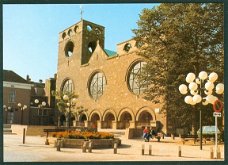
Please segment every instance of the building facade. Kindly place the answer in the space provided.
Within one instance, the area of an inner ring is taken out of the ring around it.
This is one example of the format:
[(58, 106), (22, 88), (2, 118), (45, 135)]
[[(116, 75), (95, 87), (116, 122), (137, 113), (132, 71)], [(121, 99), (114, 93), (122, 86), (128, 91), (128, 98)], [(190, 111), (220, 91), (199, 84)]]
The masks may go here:
[[(29, 122), (29, 115), (31, 91), (33, 85), (29, 83), (24, 79), (14, 72), (9, 70), (3, 70), (3, 111), (4, 109), (3, 116), (3, 123), (10, 124), (28, 124)], [(21, 104), (21, 108), (17, 106), (19, 102)], [(26, 108), (24, 106), (25, 104)]]
[[(3, 116), (3, 123), (8, 124), (36, 125), (54, 125), (55, 108), (54, 103), (53, 97), (49, 95), (51, 90), (55, 90), (55, 79), (48, 79), (44, 84), (42, 81), (38, 82), (32, 82), (28, 75), (26, 79), (23, 78), (13, 71), (9, 70), (3, 70), (3, 111), (4, 109)], [(45, 106), (41, 107), (40, 106), (42, 102), (45, 102)], [(35, 100), (40, 100), (37, 104)]]
[(79, 95), (77, 106), (82, 106), (88, 110), (82, 113), (79, 117), (74, 119), (74, 123), (77, 125), (83, 125), (88, 127), (109, 128), (115, 129), (138, 128), (146, 126), (154, 127), (166, 133), (167, 131), (166, 116), (158, 111), (161, 109), (159, 104), (155, 104), (142, 98), (141, 94), (143, 93), (144, 88), (140, 86), (141, 82), (137, 79), (137, 75), (140, 74), (142, 68), (145, 63), (141, 56), (137, 55), (138, 50), (136, 42), (134, 40), (130, 40), (117, 44), (117, 52), (115, 52), (105, 49), (104, 44), (105, 28), (102, 26), (82, 19), (81, 21), (59, 33), (59, 39), (58, 62), (57, 72), (56, 89), (60, 91), (71, 91)]

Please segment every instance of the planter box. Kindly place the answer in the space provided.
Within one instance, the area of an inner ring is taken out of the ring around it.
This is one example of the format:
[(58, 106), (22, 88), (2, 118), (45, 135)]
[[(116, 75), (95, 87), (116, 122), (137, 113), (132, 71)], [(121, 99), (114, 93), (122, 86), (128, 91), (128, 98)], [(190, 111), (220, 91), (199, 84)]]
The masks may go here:
[[(90, 139), (89, 141), (93, 142), (92, 143), (92, 147), (93, 149), (106, 148), (113, 148), (115, 142), (117, 142), (118, 146), (121, 145), (121, 140), (119, 139)], [(69, 139), (65, 138), (61, 140), (60, 147), (65, 148), (81, 148), (84, 142), (84, 141), (88, 141), (89, 140), (81, 139)], [(56, 148), (57, 141), (55, 141), (55, 146)]]

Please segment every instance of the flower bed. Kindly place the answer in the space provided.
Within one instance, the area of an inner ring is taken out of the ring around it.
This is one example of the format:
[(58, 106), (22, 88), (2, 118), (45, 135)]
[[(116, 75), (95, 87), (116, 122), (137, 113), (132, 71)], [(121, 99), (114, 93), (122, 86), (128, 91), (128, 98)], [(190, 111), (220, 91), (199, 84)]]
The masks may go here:
[(90, 139), (113, 139), (114, 137), (114, 135), (110, 133), (104, 132), (90, 132), (84, 131), (86, 132), (74, 131), (67, 131), (63, 132), (57, 132), (52, 134), (53, 137), (61, 138), (78, 139), (87, 139), (85, 140)]
[[(81, 148), (85, 140), (86, 141), (91, 141), (92, 143), (92, 147), (93, 149), (100, 148), (111, 148), (115, 145), (113, 144), (116, 143), (119, 145), (121, 144), (121, 140), (119, 139), (115, 139), (113, 134), (105, 132), (88, 132), (70, 131), (67, 131), (63, 132), (58, 132), (51, 135), (54, 137), (61, 138), (61, 147), (66, 148)], [(56, 143), (55, 141), (55, 147), (56, 145), (57, 141)]]

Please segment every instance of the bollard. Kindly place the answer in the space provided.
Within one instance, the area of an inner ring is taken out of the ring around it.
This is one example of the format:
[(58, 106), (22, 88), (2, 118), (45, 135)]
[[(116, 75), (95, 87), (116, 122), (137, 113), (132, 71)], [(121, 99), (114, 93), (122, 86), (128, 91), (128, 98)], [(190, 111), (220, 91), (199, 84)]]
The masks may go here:
[(152, 147), (153, 146), (149, 145), (149, 155), (152, 155)]
[(174, 140), (175, 139), (174, 134), (171, 134), (171, 139)]
[(181, 146), (178, 146), (178, 157), (181, 157)]
[(145, 146), (146, 145), (142, 144), (142, 155), (144, 155), (144, 152)]
[(117, 142), (115, 142), (114, 145), (114, 154), (117, 154)]
[(88, 150), (89, 153), (93, 152), (92, 151), (92, 143), (93, 142), (89, 141)]
[(48, 137), (45, 142), (45, 145), (49, 145), (49, 142)]
[(194, 140), (194, 144), (196, 144), (197, 139), (195, 137)]
[(57, 143), (56, 148), (57, 146), (57, 151), (61, 151), (60, 147), (61, 149), (61, 139), (59, 138), (57, 139)]
[(87, 141), (84, 141), (82, 148), (82, 152), (85, 153), (86, 151), (87, 145)]
[(47, 133), (46, 138), (45, 145), (49, 145), (48, 134), (48, 130)]
[(213, 151), (213, 147), (211, 147), (210, 150), (210, 159), (213, 159), (213, 155), (214, 155)]
[(23, 144), (25, 144), (25, 127), (23, 130)]
[(217, 152), (217, 159), (221, 159), (221, 156), (220, 147), (218, 147)]
[(183, 137), (181, 136), (183, 135), (179, 134), (179, 138)]
[(204, 138), (204, 144), (206, 144), (206, 138)]

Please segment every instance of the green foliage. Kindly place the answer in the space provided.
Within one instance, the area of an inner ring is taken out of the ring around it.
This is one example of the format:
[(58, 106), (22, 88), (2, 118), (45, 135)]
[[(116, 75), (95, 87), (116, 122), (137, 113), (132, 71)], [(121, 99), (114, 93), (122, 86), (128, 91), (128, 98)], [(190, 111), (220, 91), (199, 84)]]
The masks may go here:
[[(64, 93), (60, 91), (52, 91), (52, 95), (56, 97), (56, 104), (60, 112), (65, 113), (66, 115), (68, 108), (69, 108), (67, 104), (68, 102), (72, 102), (73, 99), (77, 99), (78, 97), (79, 96), (73, 93), (65, 92)], [(68, 97), (68, 100), (64, 100), (63, 97), (65, 95), (69, 96)]]
[[(56, 97), (56, 104), (58, 108), (59, 112), (64, 114), (67, 115), (67, 119), (71, 116), (73, 116), (71, 115), (77, 116), (86, 111), (88, 110), (86, 109), (82, 106), (77, 106), (77, 103), (73, 103), (72, 101), (73, 99), (77, 99), (78, 97), (79, 96), (73, 93), (66, 92), (52, 91), (52, 95)], [(63, 97), (65, 95), (69, 96), (68, 97), (68, 100), (64, 100)], [(70, 107), (66, 104), (70, 102)]]
[[(144, 69), (144, 73), (140, 78), (146, 82), (148, 87), (145, 93), (145, 98), (155, 103), (160, 103), (163, 105), (162, 110), (167, 112), (167, 115), (171, 115), (173, 118), (172, 122), (178, 127), (190, 126), (192, 119), (196, 120), (197, 116), (193, 109), (193, 106), (184, 103), (184, 97), (179, 92), (178, 88), (180, 84), (184, 83), (187, 73), (192, 72), (196, 74), (203, 70), (209, 73), (213, 71), (218, 73), (220, 79), (218, 81), (223, 83), (224, 59), (224, 44), (223, 35), (224, 31), (223, 26), (223, 4), (219, 3), (167, 3), (151, 9), (144, 9), (140, 15), (139, 21), (137, 23), (139, 28), (132, 30), (135, 34), (135, 40), (139, 43), (143, 44), (140, 48), (139, 55), (145, 57), (147, 64)], [(212, 121), (212, 113), (207, 109), (212, 109), (211, 105), (206, 106), (199, 106), (205, 114), (203, 117), (203, 121)]]

